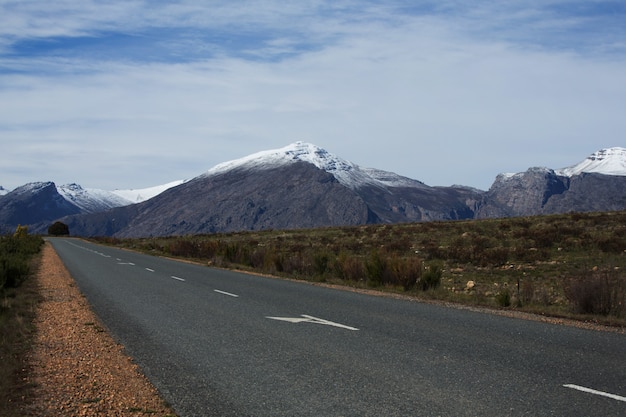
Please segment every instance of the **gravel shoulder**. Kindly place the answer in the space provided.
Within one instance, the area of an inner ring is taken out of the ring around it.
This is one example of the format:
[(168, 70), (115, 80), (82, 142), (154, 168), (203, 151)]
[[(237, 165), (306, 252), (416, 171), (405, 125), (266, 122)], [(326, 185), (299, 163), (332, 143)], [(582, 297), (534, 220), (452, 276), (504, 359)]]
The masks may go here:
[(37, 308), (35, 321), (36, 331), (31, 352), (26, 359), (27, 375), (25, 381), (32, 391), (22, 413), (29, 416), (175, 416), (173, 410), (167, 405), (130, 357), (125, 355), (123, 347), (114, 341), (99, 322), (51, 245), (47, 242), (43, 249), (41, 264), (35, 278), (42, 299)]

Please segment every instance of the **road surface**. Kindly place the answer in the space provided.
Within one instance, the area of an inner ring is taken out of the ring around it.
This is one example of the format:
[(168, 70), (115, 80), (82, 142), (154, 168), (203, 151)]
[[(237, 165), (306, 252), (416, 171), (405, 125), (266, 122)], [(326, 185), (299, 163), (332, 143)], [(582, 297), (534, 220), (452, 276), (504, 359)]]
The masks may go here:
[(210, 268), (93, 244), (77, 239), (53, 238), (49, 239), (98, 316), (181, 417), (204, 416), (626, 416), (626, 335), (588, 330), (364, 294)]

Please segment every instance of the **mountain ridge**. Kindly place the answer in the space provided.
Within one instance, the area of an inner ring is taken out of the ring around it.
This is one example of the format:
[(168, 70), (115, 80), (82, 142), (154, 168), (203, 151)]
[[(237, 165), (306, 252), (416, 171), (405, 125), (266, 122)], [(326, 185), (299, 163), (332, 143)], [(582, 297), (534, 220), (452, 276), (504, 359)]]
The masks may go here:
[[(11, 209), (34, 213), (39, 205), (43, 215), (38, 222), (34, 214), (26, 219), (40, 232), (54, 214), (73, 224), (72, 231), (84, 235), (98, 234), (128, 236), (198, 233), (208, 233), (266, 228), (303, 228), (338, 225), (446, 220), (528, 215), (567, 211), (611, 210), (626, 208), (626, 173), (626, 149), (618, 147), (602, 149), (579, 163), (559, 170), (537, 167), (516, 174), (499, 174), (488, 191), (465, 186), (432, 187), (416, 180), (378, 169), (361, 167), (310, 143), (296, 142), (282, 148), (260, 152), (219, 164), (190, 180), (176, 181), (142, 190), (117, 190), (113, 192), (83, 188), (76, 184), (57, 186), (50, 182), (28, 184), (0, 196), (0, 225), (9, 225), (18, 217)], [(50, 201), (46, 202), (39, 195), (43, 190)], [(31, 194), (33, 202), (25, 203)]]

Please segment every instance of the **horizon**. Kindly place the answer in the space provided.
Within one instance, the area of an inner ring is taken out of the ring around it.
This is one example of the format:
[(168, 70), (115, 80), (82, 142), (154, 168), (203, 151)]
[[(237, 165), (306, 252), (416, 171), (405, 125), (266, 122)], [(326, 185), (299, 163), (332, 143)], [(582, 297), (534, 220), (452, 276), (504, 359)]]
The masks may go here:
[(486, 190), (500, 173), (522, 172), (534, 165), (558, 170), (576, 164), (598, 150), (622, 145), (626, 136), (626, 25), (626, 4), (618, 1), (548, 0), (460, 3), (449, 1), (421, 1), (411, 5), (402, 0), (353, 2), (345, 0), (287, 4), (275, 0), (230, 2), (217, 1), (205, 6), (188, 0), (135, 2), (116, 0), (103, 5), (73, 0), (48, 3), (25, 1), (0, 3), (0, 146), (0, 185), (11, 190), (30, 182), (47, 181), (105, 190), (147, 188), (200, 175), (218, 164), (299, 141), (312, 143), (359, 166), (389, 171), (435, 186), (463, 185)]
[[(317, 145), (310, 143), (298, 141), (281, 148), (264, 150), (232, 160), (219, 163), (207, 170), (192, 177), (172, 180), (165, 183), (150, 185), (146, 187), (134, 188), (123, 188), (117, 187), (113, 189), (101, 189), (95, 188), (97, 190), (113, 192), (132, 201), (132, 199), (129, 195), (137, 191), (148, 191), (152, 189), (157, 194), (170, 187), (175, 186), (202, 175), (215, 171), (215, 168), (231, 165), (235, 162), (250, 160), (250, 157), (263, 155), (288, 148), (300, 143), (317, 147)], [(572, 175), (577, 173), (572, 173), (562, 172), (578, 166), (588, 164), (589, 157), (607, 150), (617, 150), (626, 155), (626, 148), (622, 147), (610, 147), (600, 149), (577, 162), (561, 168), (530, 166), (525, 170), (517, 172), (502, 172), (495, 175), (492, 184), (496, 181), (497, 177), (501, 175), (510, 176), (524, 172), (529, 169), (536, 168), (545, 168), (553, 170), (559, 175)], [(94, 187), (86, 187), (77, 182), (59, 183), (53, 180), (43, 180), (21, 184), (11, 189), (0, 184), (0, 189), (10, 192), (17, 188), (30, 184), (53, 182), (57, 186), (66, 186), (75, 184), (84, 189), (94, 189)], [(333, 153), (324, 148), (320, 148), (339, 158), (355, 164), (362, 168), (370, 168), (377, 169), (377, 167), (364, 167), (349, 160)], [(624, 167), (626, 167), (626, 160), (623, 160), (620, 167), (613, 167), (614, 170), (624, 171)], [(446, 186), (465, 186), (475, 188), (469, 185), (457, 182)], [(419, 181), (419, 178), (408, 178)], [(614, 174), (617, 175), (626, 175), (626, 170), (624, 174)], [(487, 191), (489, 188), (479, 190)], [(586, 172), (598, 172), (596, 171), (583, 171)], [(590, 168), (586, 165), (585, 168)]]

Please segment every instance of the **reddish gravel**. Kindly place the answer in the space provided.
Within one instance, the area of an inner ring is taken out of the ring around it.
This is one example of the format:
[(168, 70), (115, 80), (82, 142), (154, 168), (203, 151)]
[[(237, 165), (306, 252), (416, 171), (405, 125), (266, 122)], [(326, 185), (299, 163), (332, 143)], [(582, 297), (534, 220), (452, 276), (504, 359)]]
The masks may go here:
[(173, 416), (174, 412), (163, 401), (156, 390), (141, 373), (138, 367), (124, 352), (122, 346), (114, 342), (100, 324), (51, 245), (47, 242), (43, 249), (41, 266), (36, 276), (37, 283), (42, 300), (36, 313), (35, 324), (37, 329), (32, 351), (27, 358), (28, 373), (26, 383), (33, 391), (24, 407), (23, 414), (29, 416)]

